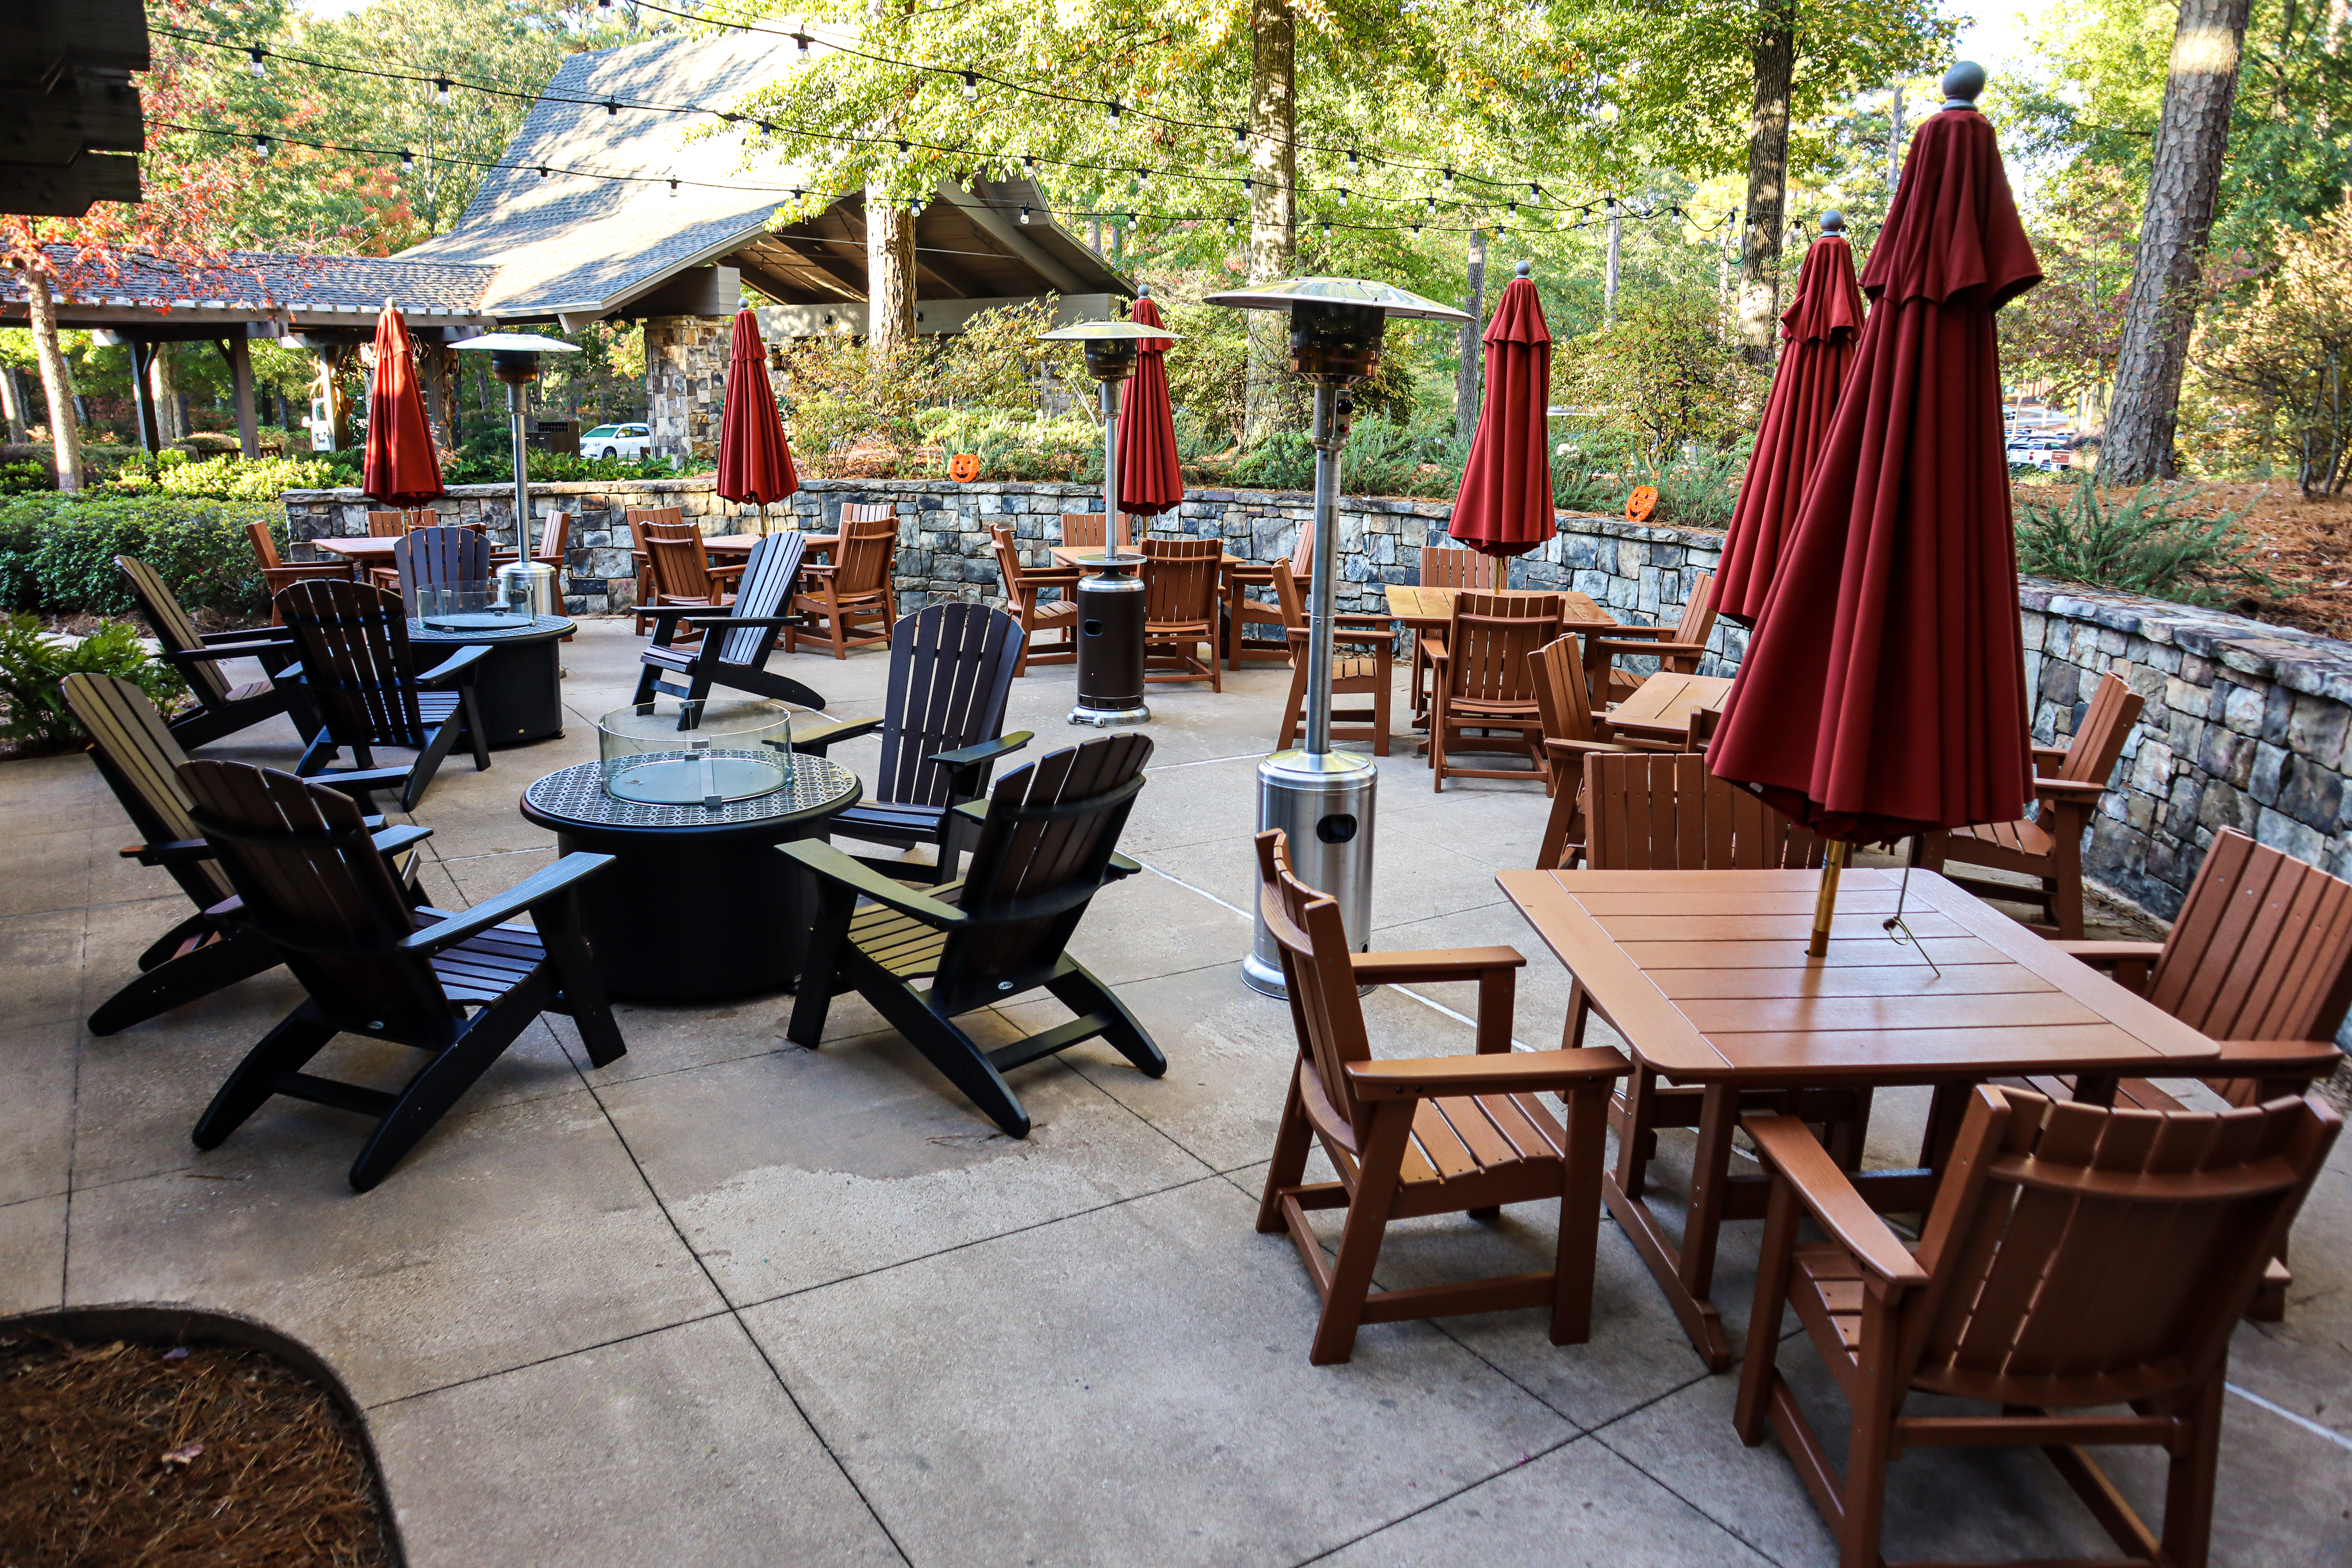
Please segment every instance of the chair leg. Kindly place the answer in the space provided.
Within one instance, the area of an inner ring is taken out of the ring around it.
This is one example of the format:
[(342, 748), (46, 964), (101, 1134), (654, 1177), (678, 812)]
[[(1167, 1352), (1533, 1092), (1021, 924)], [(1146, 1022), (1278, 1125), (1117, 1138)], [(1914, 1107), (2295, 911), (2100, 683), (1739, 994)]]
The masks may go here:
[(478, 697), (473, 683), (470, 679), (459, 687), (460, 704), (459, 709), (470, 743), (478, 772), (488, 770), (491, 765), (486, 729), (480, 718)]
[(1563, 765), (1562, 774), (1552, 795), (1538, 858), (1538, 870), (1568, 869), (1569, 844), (1582, 841), (1582, 763), (1580, 758)]
[(1428, 758), (1432, 773), (1433, 793), (1442, 792), (1445, 774), (1445, 746), (1448, 714), (1447, 693), (1442, 689), (1432, 691), (1432, 716), (1428, 742)]
[(90, 1016), (87, 1027), (93, 1036), (107, 1037), (276, 966), (283, 961), (276, 947), (256, 933), (242, 930), (203, 944), (149, 969), (115, 993)]
[(1281, 1209), (1281, 1193), (1301, 1184), (1312, 1145), (1312, 1132), (1305, 1114), (1296, 1069), (1291, 1076), (1255, 1226), (1259, 1234), (1280, 1235), (1287, 1226)]
[(797, 981), (795, 1004), (786, 1033), (789, 1039), (807, 1049), (818, 1048), (833, 994), (839, 988), (839, 966), (856, 902), (855, 890), (836, 882), (818, 879), (815, 911), (811, 923), (802, 973)]
[(2053, 876), (2045, 884), (2052, 918), (2063, 939), (2080, 941), (2084, 932), (2083, 892), (2081, 870), (2081, 840), (2087, 823), (2087, 815), (2078, 807), (2061, 805), (2051, 813), (2053, 831)]
[(544, 978), (526, 984), (475, 1016), (455, 1042), (438, 1053), (413, 1078), (362, 1146), (348, 1174), (352, 1190), (365, 1193), (380, 1183), (499, 1058), (526, 1025), (537, 1016), (551, 987)]
[(836, 594), (828, 593), (828, 627), (835, 657), (838, 660), (845, 660), (847, 645), (847, 628), (845, 611)]
[(454, 744), (459, 716), (453, 714), (450, 719), (435, 728), (426, 737), (426, 744), (413, 765), (401, 792), (401, 805), (404, 812), (413, 812)]
[(560, 993), (558, 1006), (573, 1019), (593, 1068), (605, 1067), (626, 1053), (626, 1046), (617, 1027), (603, 982), (580, 927), (576, 889), (532, 908), (531, 916)]
[(1895, 1315), (1885, 1292), (1874, 1281), (1865, 1284), (1862, 1319), (1862, 1352), (1853, 1388), (1848, 1459), (1843, 1492), (1843, 1516), (1839, 1522), (1840, 1568), (1879, 1568), (1885, 1489), (1895, 1419), (1905, 1392), (1894, 1373)]
[(1376, 661), (1376, 683), (1373, 693), (1373, 744), (1375, 756), (1390, 755), (1392, 694), (1392, 669), (1389, 659), (1384, 655)]
[(1331, 1274), (1330, 1287), (1309, 1354), (1312, 1365), (1345, 1363), (1349, 1358), (1384, 1235), (1389, 1212), (1400, 1183), (1401, 1164), (1418, 1100), (1382, 1101), (1374, 1114), (1372, 1128), (1361, 1157), (1360, 1180), (1349, 1204), (1345, 1226)]
[(1284, 710), (1284, 718), (1276, 749), (1279, 751), (1290, 749), (1296, 742), (1303, 710), (1307, 672), (1305, 658), (1294, 658), (1292, 679)]
[(337, 1033), (305, 1003), (259, 1041), (222, 1085), (192, 1131), (192, 1140), (200, 1150), (215, 1149), (274, 1093), (269, 1082), (279, 1073), (299, 1071)]
[(2223, 1373), (2217, 1370), (2184, 1413), (2191, 1423), (2192, 1436), (2189, 1443), (2169, 1458), (2161, 1542), (2170, 1561), (2180, 1568), (2204, 1568), (2209, 1554), (2222, 1415)]
[(1779, 1378), (1776, 1358), (1800, 1215), (1793, 1188), (1784, 1181), (1775, 1179), (1768, 1201), (1767, 1225), (1759, 1258), (1757, 1293), (1749, 1322), (1748, 1343), (1735, 1405), (1734, 1426), (1745, 1446), (1760, 1447), (1767, 1434), (1772, 1390)]
[(978, 1046), (951, 1021), (929, 1011), (906, 984), (860, 957), (852, 956), (848, 962), (858, 990), (887, 1021), (956, 1087), (972, 1105), (1012, 1138), (1025, 1139), (1033, 1126), (1029, 1116), (1001, 1074)]
[(1046, 991), (1076, 1014), (1103, 1013), (1114, 1020), (1101, 1036), (1149, 1078), (1163, 1077), (1169, 1066), (1163, 1053), (1119, 999), (1084, 966), (1066, 956), (1062, 962), (1067, 968), (1046, 982)]
[(1606, 1109), (1612, 1088), (1606, 1079), (1576, 1087), (1567, 1095), (1563, 1186), (1556, 1252), (1553, 1307), (1549, 1338), (1554, 1345), (1582, 1343), (1589, 1340), (1601, 1205), (1601, 1172), (1605, 1152)]

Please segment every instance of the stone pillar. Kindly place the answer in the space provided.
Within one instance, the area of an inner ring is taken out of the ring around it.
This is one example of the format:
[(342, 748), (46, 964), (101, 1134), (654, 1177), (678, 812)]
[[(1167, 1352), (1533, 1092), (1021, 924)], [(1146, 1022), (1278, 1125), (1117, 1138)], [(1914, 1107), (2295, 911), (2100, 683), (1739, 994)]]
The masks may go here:
[(648, 418), (655, 457), (715, 458), (730, 345), (730, 317), (661, 316), (647, 319), (645, 329)]

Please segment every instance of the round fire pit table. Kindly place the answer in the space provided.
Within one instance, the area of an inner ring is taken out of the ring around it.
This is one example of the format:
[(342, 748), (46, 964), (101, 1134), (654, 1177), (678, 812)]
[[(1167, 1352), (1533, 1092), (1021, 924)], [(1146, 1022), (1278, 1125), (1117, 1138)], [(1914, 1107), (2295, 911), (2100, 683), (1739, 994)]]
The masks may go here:
[(600, 973), (613, 995), (650, 1000), (703, 1000), (788, 989), (797, 984), (815, 894), (812, 878), (787, 857), (768, 853), (769, 846), (823, 835), (830, 819), (859, 800), (863, 786), (854, 772), (827, 759), (800, 754), (792, 784), (774, 793), (709, 807), (618, 801), (604, 793), (601, 763), (582, 763), (540, 778), (525, 790), (520, 812), (527, 820), (557, 833), (559, 853), (587, 851), (615, 856), (615, 863), (578, 889), (583, 928)]
[(407, 634), (417, 653), (419, 668), (429, 668), (459, 647), (482, 644), (491, 648), (477, 667), (476, 695), (488, 745), (495, 748), (560, 737), (563, 727), (559, 640), (576, 630), (570, 619), (554, 616), (514, 617), (482, 616), (484, 622), (507, 621), (509, 625), (440, 630), (412, 616)]

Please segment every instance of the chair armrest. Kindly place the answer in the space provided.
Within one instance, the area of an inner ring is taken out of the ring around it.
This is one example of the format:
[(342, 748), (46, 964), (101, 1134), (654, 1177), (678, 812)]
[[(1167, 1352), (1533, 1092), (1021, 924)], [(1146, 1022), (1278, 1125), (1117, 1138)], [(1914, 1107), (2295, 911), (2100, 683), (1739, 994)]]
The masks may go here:
[(658, 607), (635, 606), (630, 613), (642, 615), (666, 627), (681, 619), (690, 619), (698, 626), (707, 629), (742, 626), (780, 627), (803, 625), (802, 617), (793, 616), (748, 617), (701, 613), (724, 607), (705, 603), (698, 605), (674, 605)]
[(2033, 781), (2036, 796), (2053, 805), (2079, 805), (2095, 806), (2106, 790), (2106, 784), (2099, 782), (2046, 778), (2037, 778)]
[(1744, 1123), (1762, 1160), (1791, 1190), (1823, 1229), (1860, 1264), (1882, 1279), (1905, 1286), (1924, 1286), (1929, 1279), (1909, 1250), (1864, 1200), (1801, 1121), (1788, 1115), (1747, 1118)]
[(244, 657), (257, 657), (266, 652), (280, 651), (291, 647), (290, 641), (279, 641), (214, 646), (187, 649), (159, 649), (158, 657), (173, 666), (184, 666)]
[(722, 577), (739, 577), (747, 568), (748, 561), (710, 564), (706, 567), (706, 575), (715, 579)]
[(293, 641), (292, 628), (282, 626), (259, 626), (255, 627), (199, 634), (200, 642), (205, 646), (252, 643), (291, 645)]
[(880, 715), (863, 719), (833, 721), (805, 736), (796, 731), (791, 739), (794, 751), (823, 757), (831, 744), (859, 738), (878, 731), (885, 721)]
[(506, 891), (412, 934), (397, 945), (403, 951), (426, 952), (457, 942), (530, 911), (533, 907), (570, 889), (573, 885), (613, 863), (614, 856), (574, 851)]
[(1501, 1053), (1405, 1060), (1371, 1060), (1348, 1064), (1346, 1071), (1358, 1097), (1368, 1100), (1399, 1100), (1457, 1096), (1558, 1091), (1619, 1078), (1630, 1069), (1624, 1055), (1611, 1047), (1584, 1047), (1580, 1049)]
[[(1139, 863), (1114, 850), (1110, 856), (1105, 872), (1105, 882), (1120, 879), (1141, 873), (1144, 868)], [(981, 819), (984, 821), (984, 813)]]
[(405, 784), (412, 770), (405, 768), (378, 768), (380, 769), (324, 772), (309, 777), (306, 782), (323, 785), (346, 794), (399, 787)]
[(2030, 751), (2036, 775), (2042, 777), (2054, 777), (2058, 768), (2062, 767), (2069, 755), (2068, 748), (2032, 745)]
[(2104, 941), (2050, 939), (2049, 945), (2095, 968), (2135, 960), (2153, 962), (2163, 951), (2162, 942), (2134, 941)]
[(447, 659), (435, 668), (417, 677), (419, 686), (433, 686), (462, 678), (469, 680), (475, 672), (474, 666), (490, 651), (491, 644), (474, 644), (461, 647)]
[(938, 929), (951, 929), (969, 921), (966, 912), (887, 878), (828, 843), (810, 838), (776, 845), (777, 851), (795, 859), (816, 875), (850, 888), (854, 892)]
[(371, 841), (380, 852), (388, 858), (432, 837), (432, 828), (411, 825), (395, 825), (373, 833)]
[(207, 840), (200, 838), (152, 844), (136, 844), (123, 847), (118, 852), (119, 858), (136, 860), (144, 866), (162, 866), (190, 863), (213, 858), (216, 852)]
[(1034, 737), (1033, 731), (1018, 731), (983, 741), (963, 748), (933, 754), (928, 760), (957, 774), (991, 763), (999, 758), (1023, 749)]
[(1546, 751), (1563, 756), (1607, 754), (1624, 754), (1648, 749), (1620, 742), (1598, 741), (1582, 741), (1547, 737), (1544, 742)]
[(1710, 650), (1704, 645), (1674, 642), (1663, 631), (1657, 638), (1649, 640), (1626, 638), (1614, 635), (1591, 638), (1587, 651), (1649, 657), (1703, 656)]
[(1392, 635), (1396, 623), (1396, 617), (1388, 614), (1350, 612), (1339, 614), (1334, 618), (1335, 626), (1340, 627), (1357, 627), (1376, 628)]
[(1610, 640), (1649, 639), (1666, 639), (1671, 637), (1675, 628), (1661, 626), (1645, 625), (1638, 623), (1613, 623), (1607, 627)]
[[(329, 576), (352, 577), (357, 572), (360, 563), (346, 558), (326, 561), (287, 562), (263, 570), (266, 577), (302, 578)], [(383, 563), (372, 563), (371, 569), (384, 569)]]
[(1508, 945), (1478, 948), (1351, 953), (1351, 963), (1358, 982), (1361, 984), (1433, 983), (1468, 979), (1497, 970), (1522, 968), (1526, 963), (1524, 956)]

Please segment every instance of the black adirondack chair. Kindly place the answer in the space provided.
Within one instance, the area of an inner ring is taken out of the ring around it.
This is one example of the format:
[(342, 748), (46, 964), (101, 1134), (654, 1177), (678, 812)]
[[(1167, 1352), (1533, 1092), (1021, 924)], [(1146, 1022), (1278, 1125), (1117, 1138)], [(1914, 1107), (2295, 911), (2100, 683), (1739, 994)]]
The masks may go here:
[[(292, 639), (282, 626), (208, 634), (201, 633), (178, 600), (152, 567), (132, 556), (116, 556), (115, 563), (124, 575), (144, 619), (160, 644), (163, 658), (181, 672), (198, 705), (194, 711), (170, 722), (171, 732), (183, 747), (194, 748), (289, 710), (289, 689), (271, 679), (231, 685), (217, 667), (217, 660), (251, 656), (274, 678), (294, 659)], [(291, 715), (306, 741), (317, 725), (298, 704)]]
[[(61, 681), (61, 698), (90, 737), (89, 755), (143, 840), (121, 850), (121, 857), (164, 868), (194, 906), (194, 911), (164, 932), (136, 960), (140, 974), (93, 1012), (87, 1026), (94, 1036), (109, 1036), (276, 965), (281, 955), (262, 936), (225, 920), (225, 906), (234, 907), (235, 892), (195, 826), (174, 770), (188, 758), (144, 692), (125, 679), (75, 672)], [(368, 819), (378, 850), (387, 856), (404, 886), (414, 886), (415, 844), (425, 836), (421, 828), (383, 826), (381, 816)], [(331, 782), (342, 790), (398, 784), (400, 770), (371, 774), (344, 774)]]
[[(699, 701), (716, 686), (822, 710), (826, 700), (801, 683), (765, 669), (779, 629), (801, 621), (783, 613), (801, 567), (806, 538), (797, 531), (766, 537), (752, 548), (739, 580), (733, 605), (713, 614), (709, 605), (639, 606), (637, 613), (656, 622), (650, 644), (641, 653), (642, 668), (634, 702), (646, 703), (660, 693)], [(673, 647), (683, 621), (703, 633), (698, 647)]]
[(465, 527), (429, 526), (414, 529), (400, 537), (392, 551), (402, 598), (415, 606), (416, 589), (488, 588), (491, 571), (491, 547), (485, 535)]
[(373, 748), (386, 745), (417, 752), (401, 786), (401, 809), (412, 811), (462, 729), (471, 742), (478, 772), (490, 765), (486, 736), (477, 710), (473, 679), (489, 645), (467, 645), (429, 672), (416, 673), (401, 596), (369, 584), (329, 580), (298, 584), (277, 595), (278, 610), (302, 660), (300, 679), (321, 725), (294, 772), (301, 777), (319, 776), (342, 748), (351, 749), (359, 770), (373, 770)]
[[(882, 754), (870, 795), (827, 823), (828, 836), (905, 847), (931, 844), (939, 854), (933, 881), (952, 880), (961, 847), (976, 826), (954, 809), (983, 795), (993, 763), (1026, 745), (1034, 733), (1000, 734), (1025, 633), (1013, 616), (983, 605), (948, 602), (925, 607), (894, 625), (885, 715), (840, 722), (794, 736), (795, 749), (824, 756), (831, 745), (881, 731)], [(863, 863), (893, 875), (910, 869), (904, 861), (867, 857)]]
[[(1105, 737), (1049, 753), (997, 782), (986, 805), (962, 808), (982, 820), (968, 877), (951, 885), (919, 891), (890, 879), (829, 844), (809, 839), (777, 846), (817, 879), (817, 910), (788, 1037), (807, 1048), (818, 1046), (833, 994), (854, 988), (1009, 1136), (1026, 1137), (1032, 1121), (1003, 1074), (1090, 1038), (1103, 1037), (1149, 1077), (1165, 1074), (1167, 1060), (1139, 1023), (1103, 984), (1063, 951), (1098, 888), (1142, 868), (1114, 851), (1153, 746), (1150, 738), (1130, 733)], [(953, 1020), (1043, 987), (1077, 1016), (992, 1052), (980, 1047)]]
[[(232, 918), (272, 943), (310, 996), (257, 1045), (223, 1084), (192, 1133), (198, 1148), (215, 1149), (274, 1094), (365, 1115), (377, 1123), (349, 1173), (353, 1189), (365, 1191), (379, 1184), (530, 1022), (548, 1010), (572, 1016), (593, 1063), (603, 1067), (626, 1052), (580, 930), (573, 888), (611, 863), (611, 856), (571, 853), (500, 895), (459, 912), (411, 906), (352, 803), (340, 794), (281, 772), (203, 759), (177, 768), (197, 828), (215, 847), (241, 903)], [(391, 1041), (429, 1053), (426, 1062), (396, 1094), (314, 1076), (303, 1068), (339, 1032)], [(528, 915), (530, 928), (503, 923)]]

